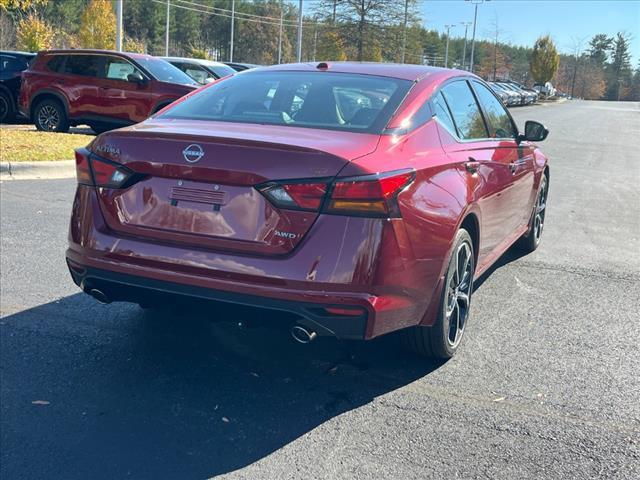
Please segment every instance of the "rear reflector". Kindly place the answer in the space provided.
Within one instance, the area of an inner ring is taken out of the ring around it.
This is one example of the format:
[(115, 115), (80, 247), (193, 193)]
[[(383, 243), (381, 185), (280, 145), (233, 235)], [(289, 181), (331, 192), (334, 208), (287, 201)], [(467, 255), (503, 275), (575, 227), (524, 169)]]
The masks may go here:
[(327, 313), (332, 315), (351, 316), (359, 316), (364, 314), (366, 312), (360, 308), (349, 308), (327, 307), (323, 308)]
[(332, 183), (328, 180), (322, 183), (316, 180), (290, 182), (286, 181), (271, 182), (255, 187), (277, 208), (312, 211), (320, 211), (333, 214), (384, 217), (395, 217), (400, 216), (396, 196), (407, 186), (411, 183), (415, 175), (414, 170), (402, 170), (379, 174), (338, 179)]
[(77, 180), (79, 184), (109, 188), (123, 188), (135, 174), (123, 166), (100, 158), (83, 148), (75, 150)]

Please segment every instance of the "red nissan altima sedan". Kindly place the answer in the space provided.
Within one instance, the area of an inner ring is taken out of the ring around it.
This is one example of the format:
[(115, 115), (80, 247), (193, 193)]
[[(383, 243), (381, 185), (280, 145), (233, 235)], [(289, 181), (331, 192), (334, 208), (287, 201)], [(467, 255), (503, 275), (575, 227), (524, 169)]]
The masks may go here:
[(305, 343), (322, 334), (347, 339), (369, 339), (401, 329), (408, 345), (420, 354), (449, 359), (458, 349), (468, 321), (474, 281), (516, 242), (529, 252), (537, 248), (544, 223), (549, 174), (547, 160), (533, 142), (544, 140), (548, 133), (540, 123), (528, 121), (522, 134), (494, 92), (479, 78), (467, 72), (421, 66), (348, 63), (312, 63), (254, 69), (210, 84), (187, 96), (140, 124), (103, 134), (76, 153), (78, 185), (71, 218), (67, 262), (74, 282), (101, 302), (132, 301), (147, 307), (172, 295), (242, 304), (293, 313), (292, 335)]

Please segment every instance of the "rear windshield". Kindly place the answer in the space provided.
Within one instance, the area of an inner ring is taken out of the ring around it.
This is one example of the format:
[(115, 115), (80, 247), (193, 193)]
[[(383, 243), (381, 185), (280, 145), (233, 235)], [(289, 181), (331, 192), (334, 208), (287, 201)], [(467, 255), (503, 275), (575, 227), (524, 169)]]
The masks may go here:
[(179, 69), (164, 60), (154, 58), (142, 57), (134, 60), (150, 73), (156, 79), (163, 82), (193, 85), (197, 83), (190, 77)]
[(162, 118), (190, 119), (303, 127), (369, 133), (381, 133), (413, 82), (391, 78), (365, 75), (319, 72), (248, 71), (217, 83), (177, 105), (164, 114)]

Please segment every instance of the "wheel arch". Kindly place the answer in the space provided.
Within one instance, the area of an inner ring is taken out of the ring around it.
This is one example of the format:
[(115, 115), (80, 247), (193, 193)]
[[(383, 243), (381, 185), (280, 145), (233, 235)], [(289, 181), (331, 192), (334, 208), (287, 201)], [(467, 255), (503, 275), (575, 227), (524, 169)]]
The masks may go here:
[(69, 107), (66, 98), (61, 94), (57, 92), (50, 90), (41, 90), (33, 97), (30, 104), (29, 109), (30, 120), (33, 120), (34, 111), (37, 105), (44, 100), (51, 99), (58, 101), (61, 103), (65, 111), (65, 114), (69, 120)]

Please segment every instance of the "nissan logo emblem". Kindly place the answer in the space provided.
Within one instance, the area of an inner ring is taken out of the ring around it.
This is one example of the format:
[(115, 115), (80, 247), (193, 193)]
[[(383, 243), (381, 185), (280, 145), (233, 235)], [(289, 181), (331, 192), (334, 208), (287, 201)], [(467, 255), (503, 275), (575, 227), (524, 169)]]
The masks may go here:
[(194, 163), (199, 161), (204, 155), (204, 151), (200, 145), (195, 144), (191, 144), (185, 148), (182, 152), (185, 160), (190, 163)]

